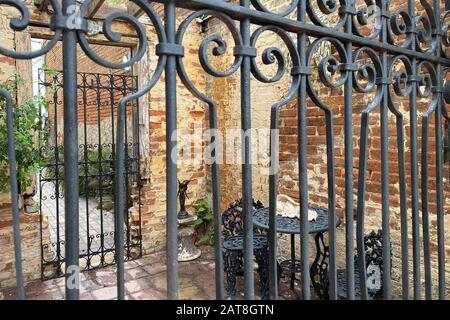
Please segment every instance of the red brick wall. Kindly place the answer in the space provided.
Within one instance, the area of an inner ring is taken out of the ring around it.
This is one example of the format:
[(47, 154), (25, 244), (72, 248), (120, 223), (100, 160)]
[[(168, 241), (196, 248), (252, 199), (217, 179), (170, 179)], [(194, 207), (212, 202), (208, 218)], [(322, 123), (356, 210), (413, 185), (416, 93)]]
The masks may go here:
[[(142, 196), (142, 224), (143, 248), (144, 254), (165, 249), (166, 243), (166, 172), (166, 129), (165, 80), (164, 73), (148, 95), (149, 103), (149, 141), (150, 145), (149, 166), (149, 177), (145, 182), (141, 192)], [(192, 135), (196, 126), (204, 129), (207, 125), (206, 119), (207, 106), (188, 91), (181, 81), (177, 78), (177, 129), (186, 131)], [(209, 195), (205, 173), (209, 168), (202, 163), (178, 164), (178, 180), (191, 179), (188, 190), (188, 198), (186, 202), (187, 209), (190, 214), (194, 214), (192, 204), (199, 200), (208, 200)], [(186, 32), (184, 44), (185, 50), (184, 64), (188, 74), (196, 88), (201, 91), (205, 92), (205, 74), (199, 62), (198, 55), (199, 44), (203, 37), (197, 24), (193, 22)], [(150, 74), (152, 76), (157, 64), (158, 58), (155, 54), (156, 33), (149, 31), (149, 56)], [(187, 144), (185, 135), (180, 133), (177, 137), (178, 143), (178, 152), (183, 144)], [(178, 24), (182, 21), (182, 17), (178, 17)], [(181, 151), (177, 155), (181, 158)]]
[[(326, 136), (325, 113), (309, 100), (307, 111), (308, 168), (316, 173), (310, 183), (310, 201), (318, 205), (327, 205), (326, 157)], [(281, 173), (280, 191), (298, 199), (298, 177), (296, 165), (297, 157), (297, 112), (294, 102), (288, 106), (284, 107), (280, 113), (280, 151)], [(337, 211), (342, 214), (345, 204), (342, 199), (344, 192), (345, 174), (344, 141), (344, 96), (342, 88), (334, 89), (329, 89), (322, 85), (319, 92), (320, 97), (332, 110), (334, 114), (334, 126), (333, 131), (335, 139), (334, 143), (337, 203)], [(367, 168), (367, 197), (366, 214), (375, 214), (380, 212), (381, 196), (381, 145), (379, 107), (371, 113), (369, 124), (369, 136)], [(389, 112), (389, 169), (390, 191), (390, 206), (395, 209), (399, 209), (399, 190), (398, 183), (399, 177), (396, 121), (393, 114)], [(371, 100), (371, 96), (356, 93), (353, 89), (353, 104), (352, 108), (353, 122), (354, 189), (356, 195), (358, 168), (359, 164), (358, 159), (359, 155), (361, 111), (366, 108)], [(434, 115), (430, 118), (429, 133), (428, 171), (429, 205), (430, 212), (436, 212), (435, 147), (434, 126), (435, 120)], [(410, 155), (409, 97), (395, 100), (404, 117), (405, 152), (408, 192), (411, 195), (410, 184), (410, 174), (411, 170)], [(417, 99), (418, 123), (419, 167), (420, 171), (422, 123), (420, 115), (429, 108), (431, 99)], [(396, 9), (407, 9), (403, 2), (398, 1), (390, 6), (392, 13)], [(450, 198), (450, 183), (444, 183), (446, 199)], [(444, 165), (444, 177), (449, 177), (449, 165)], [(423, 10), (421, 6), (417, 4), (419, 12)], [(408, 207), (412, 206), (409, 200)], [(446, 211), (450, 210), (448, 205)]]
[[(124, 95), (130, 95), (130, 87), (136, 87), (131, 78), (124, 79), (113, 75), (132, 75), (123, 69), (110, 69), (102, 66), (90, 59), (78, 45), (77, 49), (78, 61), (78, 73), (85, 73), (87, 86), (91, 83), (95, 86), (101, 87), (101, 90), (91, 89), (88, 86), (85, 90), (79, 87), (78, 94), (78, 120), (80, 124), (85, 122), (89, 125), (96, 125), (99, 121), (111, 119), (113, 112), (115, 117), (117, 116), (117, 104)], [(121, 63), (124, 56), (129, 56), (131, 48), (101, 45), (91, 45), (91, 49), (99, 56), (109, 61), (116, 63)], [(60, 41), (45, 57), (45, 63), (50, 69), (63, 70), (62, 59), (62, 44)], [(50, 123), (53, 123), (55, 111), (53, 105), (49, 111)], [(113, 101), (111, 98), (109, 88), (111, 81), (117, 89), (114, 90)], [(58, 109), (58, 124), (62, 124), (62, 103), (60, 109)], [(62, 102), (63, 96), (62, 88), (58, 90), (58, 100)], [(83, 75), (78, 75), (78, 84), (81, 85), (83, 81)], [(127, 116), (131, 116), (132, 112), (132, 108), (128, 105), (127, 110)], [(85, 91), (86, 101), (86, 108), (83, 102), (83, 91)], [(99, 100), (101, 107), (99, 116), (98, 104)], [(114, 109), (110, 107), (112, 101), (114, 105)], [(96, 73), (100, 74), (97, 78), (95, 75)]]

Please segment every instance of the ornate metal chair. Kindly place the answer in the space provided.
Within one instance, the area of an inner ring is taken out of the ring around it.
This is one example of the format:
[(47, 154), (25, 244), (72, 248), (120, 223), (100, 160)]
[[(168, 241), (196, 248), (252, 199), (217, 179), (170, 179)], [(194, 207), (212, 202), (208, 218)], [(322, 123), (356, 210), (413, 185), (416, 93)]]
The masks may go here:
[[(383, 265), (382, 246), (382, 231), (378, 229), (378, 232), (372, 231), (369, 235), (365, 235), (364, 238), (366, 273), (367, 278), (366, 283), (368, 291), (368, 295), (371, 299), (375, 298), (381, 294), (382, 290)], [(346, 282), (346, 273), (344, 269), (337, 270), (338, 292), (339, 299), (347, 299)], [(358, 300), (361, 296), (360, 289), (360, 282), (358, 268), (358, 260), (356, 255), (355, 258), (355, 296)], [(392, 252), (392, 245), (391, 247), (391, 254)]]
[[(223, 230), (222, 228), (224, 238), (223, 245), (224, 270), (226, 274), (227, 283), (226, 290), (228, 299), (232, 299), (236, 294), (236, 277), (243, 275), (243, 263), (244, 229), (242, 212), (243, 208), (242, 198), (233, 202), (222, 214)], [(268, 279), (268, 238), (265, 231), (254, 227), (254, 253), (256, 261), (258, 265), (258, 270), (261, 288), (261, 295), (262, 299), (268, 299)], [(255, 202), (253, 199), (253, 210), (255, 211), (264, 207), (260, 201)]]

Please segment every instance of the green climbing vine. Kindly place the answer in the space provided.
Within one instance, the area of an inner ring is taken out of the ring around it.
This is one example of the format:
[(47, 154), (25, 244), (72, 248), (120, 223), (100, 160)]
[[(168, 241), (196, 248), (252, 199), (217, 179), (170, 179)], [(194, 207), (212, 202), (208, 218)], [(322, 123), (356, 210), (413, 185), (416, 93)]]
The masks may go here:
[[(13, 104), (14, 133), (17, 164), (17, 178), (20, 191), (24, 191), (33, 181), (32, 176), (40, 169), (43, 164), (44, 160), (40, 153), (39, 147), (40, 143), (39, 139), (45, 142), (49, 134), (43, 131), (44, 119), (43, 112), (48, 109), (49, 103), (43, 96), (31, 96), (22, 98), (20, 104), (16, 103)], [(9, 175), (7, 145), (6, 106), (5, 100), (0, 97), (0, 191), (4, 192), (9, 191)], [(16, 75), (12, 80), (0, 84), (0, 88), (4, 89), (11, 93), (13, 97), (13, 101), (17, 101), (18, 89), (25, 85), (25, 81)], [(37, 132), (42, 132), (38, 136)]]

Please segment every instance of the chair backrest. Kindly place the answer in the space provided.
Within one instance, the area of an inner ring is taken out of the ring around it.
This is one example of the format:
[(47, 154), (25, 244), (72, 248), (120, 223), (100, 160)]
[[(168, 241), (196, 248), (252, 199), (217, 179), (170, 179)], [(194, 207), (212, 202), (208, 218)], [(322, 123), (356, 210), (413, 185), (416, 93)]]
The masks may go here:
[[(383, 241), (382, 234), (382, 230), (378, 230), (378, 232), (373, 231), (369, 234), (364, 236), (365, 260), (367, 275), (366, 283), (367, 285), (369, 296), (374, 297), (382, 292), (383, 262), (383, 254), (382, 245)], [(358, 261), (357, 256), (355, 256), (355, 266), (357, 269)], [(391, 252), (390, 256), (392, 262), (392, 243), (391, 246)], [(392, 269), (392, 263), (391, 266)]]
[[(230, 204), (228, 208), (223, 212), (222, 217), (222, 230), (224, 239), (235, 236), (243, 236), (244, 229), (243, 220), (243, 213), (242, 215), (243, 207), (243, 202), (242, 198), (237, 200)], [(256, 201), (252, 200), (253, 204), (253, 211), (264, 208), (264, 206), (260, 200)], [(263, 232), (255, 227), (254, 232), (259, 234)]]

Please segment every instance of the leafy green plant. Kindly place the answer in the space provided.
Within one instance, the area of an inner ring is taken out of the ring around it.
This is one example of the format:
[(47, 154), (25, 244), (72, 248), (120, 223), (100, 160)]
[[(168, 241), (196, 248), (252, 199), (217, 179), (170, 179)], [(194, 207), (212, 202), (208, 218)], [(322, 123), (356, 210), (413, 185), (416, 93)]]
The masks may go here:
[[(13, 114), (15, 133), (15, 145), (17, 164), (17, 178), (20, 192), (22, 192), (31, 185), (33, 178), (33, 174), (37, 173), (43, 164), (43, 159), (39, 150), (40, 140), (45, 141), (49, 135), (45, 132), (38, 136), (35, 132), (42, 131), (44, 120), (43, 111), (48, 109), (49, 103), (44, 97), (38, 96), (32, 96), (30, 97), (23, 97), (20, 104), (14, 103), (13, 108)], [(6, 108), (6, 104), (4, 99), (0, 99), (0, 191), (4, 192), (9, 191), (9, 175), (8, 164), (7, 141)], [(25, 84), (24, 80), (15, 75), (14, 79), (6, 83), (0, 84), (0, 87), (6, 90), (16, 97), (19, 88)], [(13, 98), (14, 101), (18, 100)]]
[(50, 68), (47, 64), (43, 64), (41, 68), (48, 77), (52, 77), (53, 78), (58, 76), (60, 72), (55, 68)]
[(197, 219), (194, 223), (194, 227), (197, 231), (198, 238), (196, 243), (199, 245), (206, 244), (210, 245), (214, 245), (214, 230), (211, 225), (213, 218), (213, 214), (210, 206), (208, 202), (204, 201), (200, 201), (194, 204), (195, 214), (197, 217)]
[(52, 95), (56, 92), (58, 86), (57, 81), (55, 81), (60, 73), (57, 69), (48, 67), (48, 66), (49, 65), (43, 64), (41, 68), (45, 74), (49, 79), (48, 80), (50, 83), (50, 88), (49, 93), (50, 97)]

